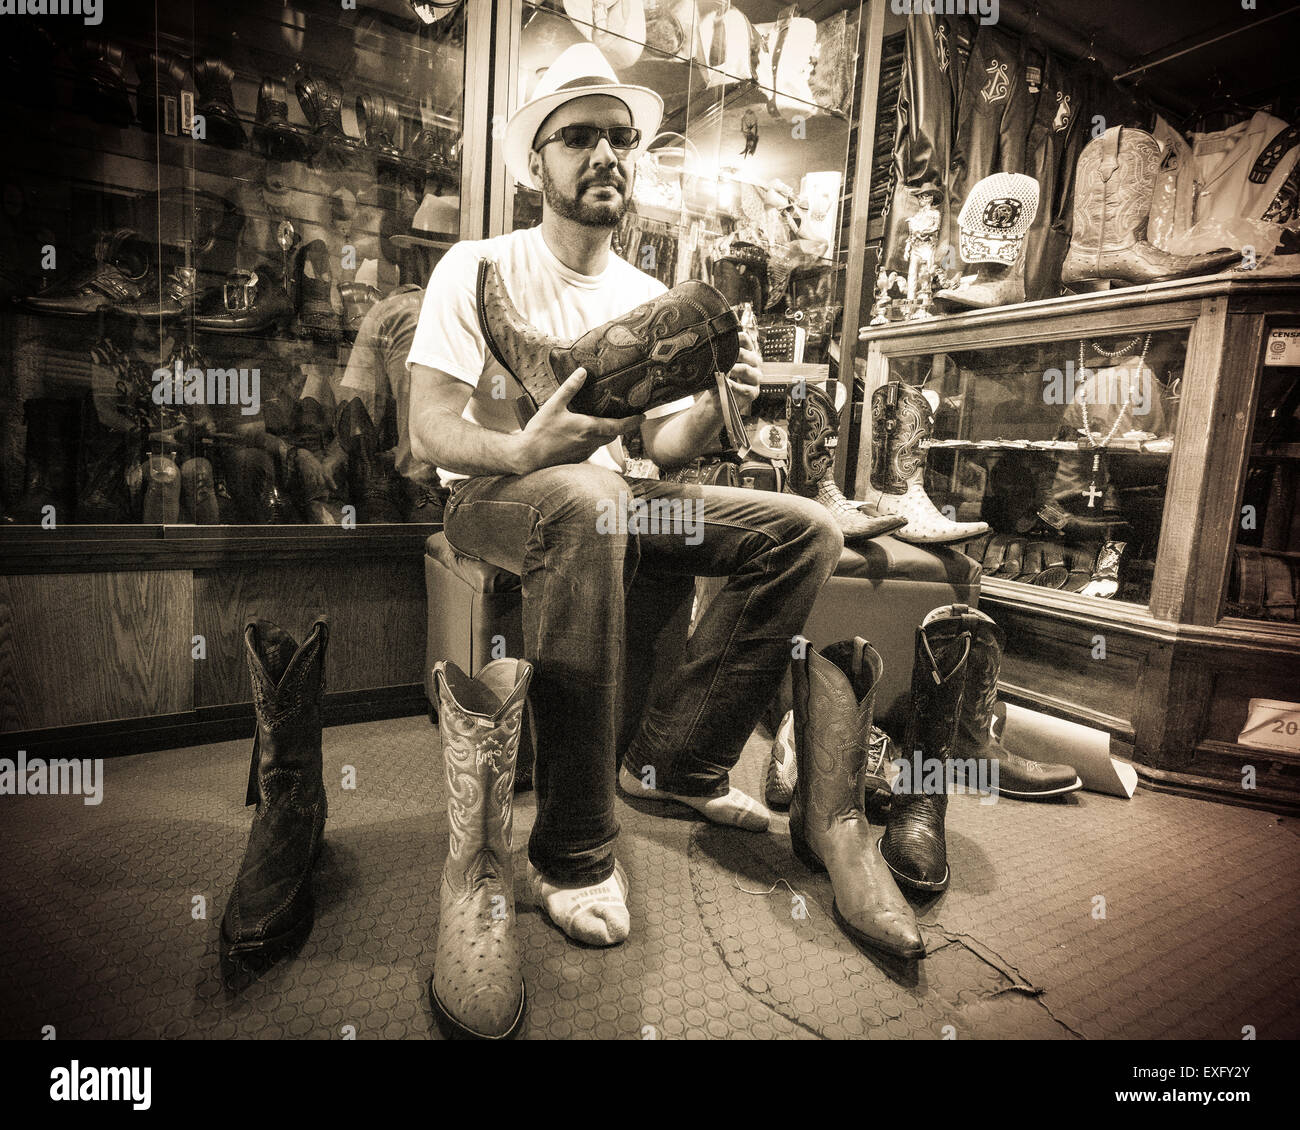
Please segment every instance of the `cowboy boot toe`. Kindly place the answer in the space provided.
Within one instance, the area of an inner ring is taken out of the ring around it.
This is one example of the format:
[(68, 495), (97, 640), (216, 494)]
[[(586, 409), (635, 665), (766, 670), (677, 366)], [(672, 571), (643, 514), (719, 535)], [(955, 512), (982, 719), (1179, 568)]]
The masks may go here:
[(485, 890), (468, 899), (449, 898), (440, 924), (433, 976), (430, 982), (431, 1002), (444, 1030), (450, 1035), (478, 1039), (504, 1039), (514, 1034), (523, 1021), (525, 992), (520, 960), (511, 923), (512, 908), (504, 919), (496, 919), (493, 914), (506, 903), (494, 901)]

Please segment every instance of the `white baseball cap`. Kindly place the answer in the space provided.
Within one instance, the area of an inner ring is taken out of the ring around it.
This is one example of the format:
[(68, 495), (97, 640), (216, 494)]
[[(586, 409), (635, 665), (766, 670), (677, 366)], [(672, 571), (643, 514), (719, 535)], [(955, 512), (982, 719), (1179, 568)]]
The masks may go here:
[(606, 58), (594, 44), (583, 42), (566, 48), (539, 79), (531, 99), (518, 108), (507, 123), (504, 150), (506, 166), (519, 184), (538, 189), (529, 170), (529, 156), (537, 133), (546, 118), (558, 108), (573, 99), (604, 94), (617, 98), (628, 107), (632, 125), (641, 131), (641, 142), (628, 156), (633, 160), (647, 149), (657, 133), (663, 116), (664, 104), (659, 94), (646, 87), (621, 83)]

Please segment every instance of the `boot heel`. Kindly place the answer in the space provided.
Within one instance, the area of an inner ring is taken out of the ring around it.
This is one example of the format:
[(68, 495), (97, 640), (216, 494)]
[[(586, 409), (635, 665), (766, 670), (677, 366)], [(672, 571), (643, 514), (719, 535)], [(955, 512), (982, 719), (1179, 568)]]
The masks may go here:
[(824, 873), (827, 869), (825, 865), (809, 846), (803, 836), (792, 823), (790, 830), (791, 844), (794, 855), (813, 873)]

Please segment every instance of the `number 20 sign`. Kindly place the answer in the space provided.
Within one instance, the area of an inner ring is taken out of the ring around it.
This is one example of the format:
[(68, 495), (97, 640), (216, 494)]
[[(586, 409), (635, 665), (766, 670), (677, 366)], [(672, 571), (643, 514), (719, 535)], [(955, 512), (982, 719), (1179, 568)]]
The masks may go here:
[(1247, 721), (1238, 738), (1240, 744), (1262, 749), (1296, 753), (1300, 753), (1300, 704), (1285, 701), (1251, 698), (1249, 702)]

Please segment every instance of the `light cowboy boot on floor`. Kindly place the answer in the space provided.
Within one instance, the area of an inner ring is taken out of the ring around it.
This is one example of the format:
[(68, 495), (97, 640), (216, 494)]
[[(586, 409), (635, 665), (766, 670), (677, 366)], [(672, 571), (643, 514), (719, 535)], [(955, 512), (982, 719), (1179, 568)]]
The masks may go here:
[(939, 291), (935, 297), (963, 307), (980, 308), (1018, 303), (1025, 301), (1025, 239), (1037, 214), (1039, 203), (1039, 185), (1035, 178), (1021, 174), (999, 173), (979, 181), (972, 189), (961, 210), (959, 241), (962, 260), (977, 267), (976, 275), (956, 288)]
[(883, 663), (876, 650), (859, 637), (831, 645), (819, 651), (811, 648), (792, 664), (796, 755), (799, 767), (790, 812), (791, 843), (796, 856), (811, 869), (830, 873), (836, 918), (851, 937), (903, 958), (920, 958), (926, 953), (913, 912), (876, 849), (875, 838), (863, 807), (875, 694)]
[(526, 995), (516, 932), (512, 858), (512, 796), (522, 722), (533, 668), (525, 659), (499, 659), (486, 664), (472, 680), (452, 662), (440, 661), (433, 668), (439, 708), (439, 730), (448, 786), (449, 848), (442, 875), (437, 949), (428, 991), (435, 1015), (447, 1035), (478, 1039), (504, 1039), (516, 1034), (524, 1018)]
[(844, 496), (833, 477), (832, 467), (838, 431), (838, 416), (831, 396), (810, 384), (804, 384), (802, 397), (791, 396), (788, 400), (792, 461), (789, 489), (793, 493), (816, 499), (832, 513), (847, 542), (867, 540), (899, 529), (906, 524), (906, 519), (897, 515), (869, 515)]
[(1089, 142), (1080, 155), (1076, 168), (1072, 236), (1060, 278), (1065, 285), (1110, 279), (1129, 284), (1150, 283), (1217, 272), (1241, 258), (1241, 251), (1227, 250), (1194, 255), (1178, 255), (1161, 250), (1147, 241), (1147, 224), (1161, 159), (1160, 145), (1152, 135), (1141, 130), (1116, 126)]
[(579, 366), (587, 370), (587, 379), (568, 406), (572, 412), (606, 418), (623, 418), (715, 387), (715, 372), (729, 372), (739, 358), (739, 322), (724, 296), (706, 283), (691, 279), (620, 317), (585, 333), (574, 343), (563, 343), (530, 326), (516, 309), (493, 260), (482, 259), (476, 276), (478, 321), (490, 352), (524, 389), (534, 409), (540, 407)]
[(257, 805), (245, 855), (221, 923), (221, 949), (224, 956), (274, 956), (306, 937), (314, 918), (311, 873), (322, 843), (328, 807), (322, 776), (322, 705), (328, 622), (321, 618), (300, 648), (289, 634), (268, 621), (253, 620), (245, 627), (244, 646), (252, 683), (257, 724), (245, 804)]
[[(932, 609), (917, 630), (915, 657), (903, 751), (913, 768), (897, 781), (884, 836), (880, 842), (880, 853), (899, 882), (919, 891), (936, 892), (945, 889), (949, 881), (945, 833), (949, 760), (953, 754), (964, 696), (967, 691), (972, 638), (979, 622), (968, 606), (958, 604)], [(937, 791), (925, 782), (932, 770), (942, 776)]]
[(961, 761), (972, 759), (994, 759), (998, 762), (997, 794), (1022, 799), (1039, 799), (1057, 796), (1082, 788), (1082, 783), (1074, 768), (1065, 764), (1045, 764), (1011, 754), (993, 734), (994, 710), (997, 700), (997, 685), (1005, 636), (993, 620), (979, 610), (971, 610), (972, 638), (966, 689), (960, 712), (955, 757)]
[(925, 443), (931, 435), (933, 415), (929, 403), (918, 388), (892, 380), (872, 393), (872, 461), (868, 502), (881, 514), (895, 515), (906, 519), (906, 524), (893, 535), (900, 539), (915, 543), (947, 543), (976, 536), (989, 530), (985, 522), (957, 522), (949, 519), (936, 508), (924, 489), (923, 479), (926, 456)]

